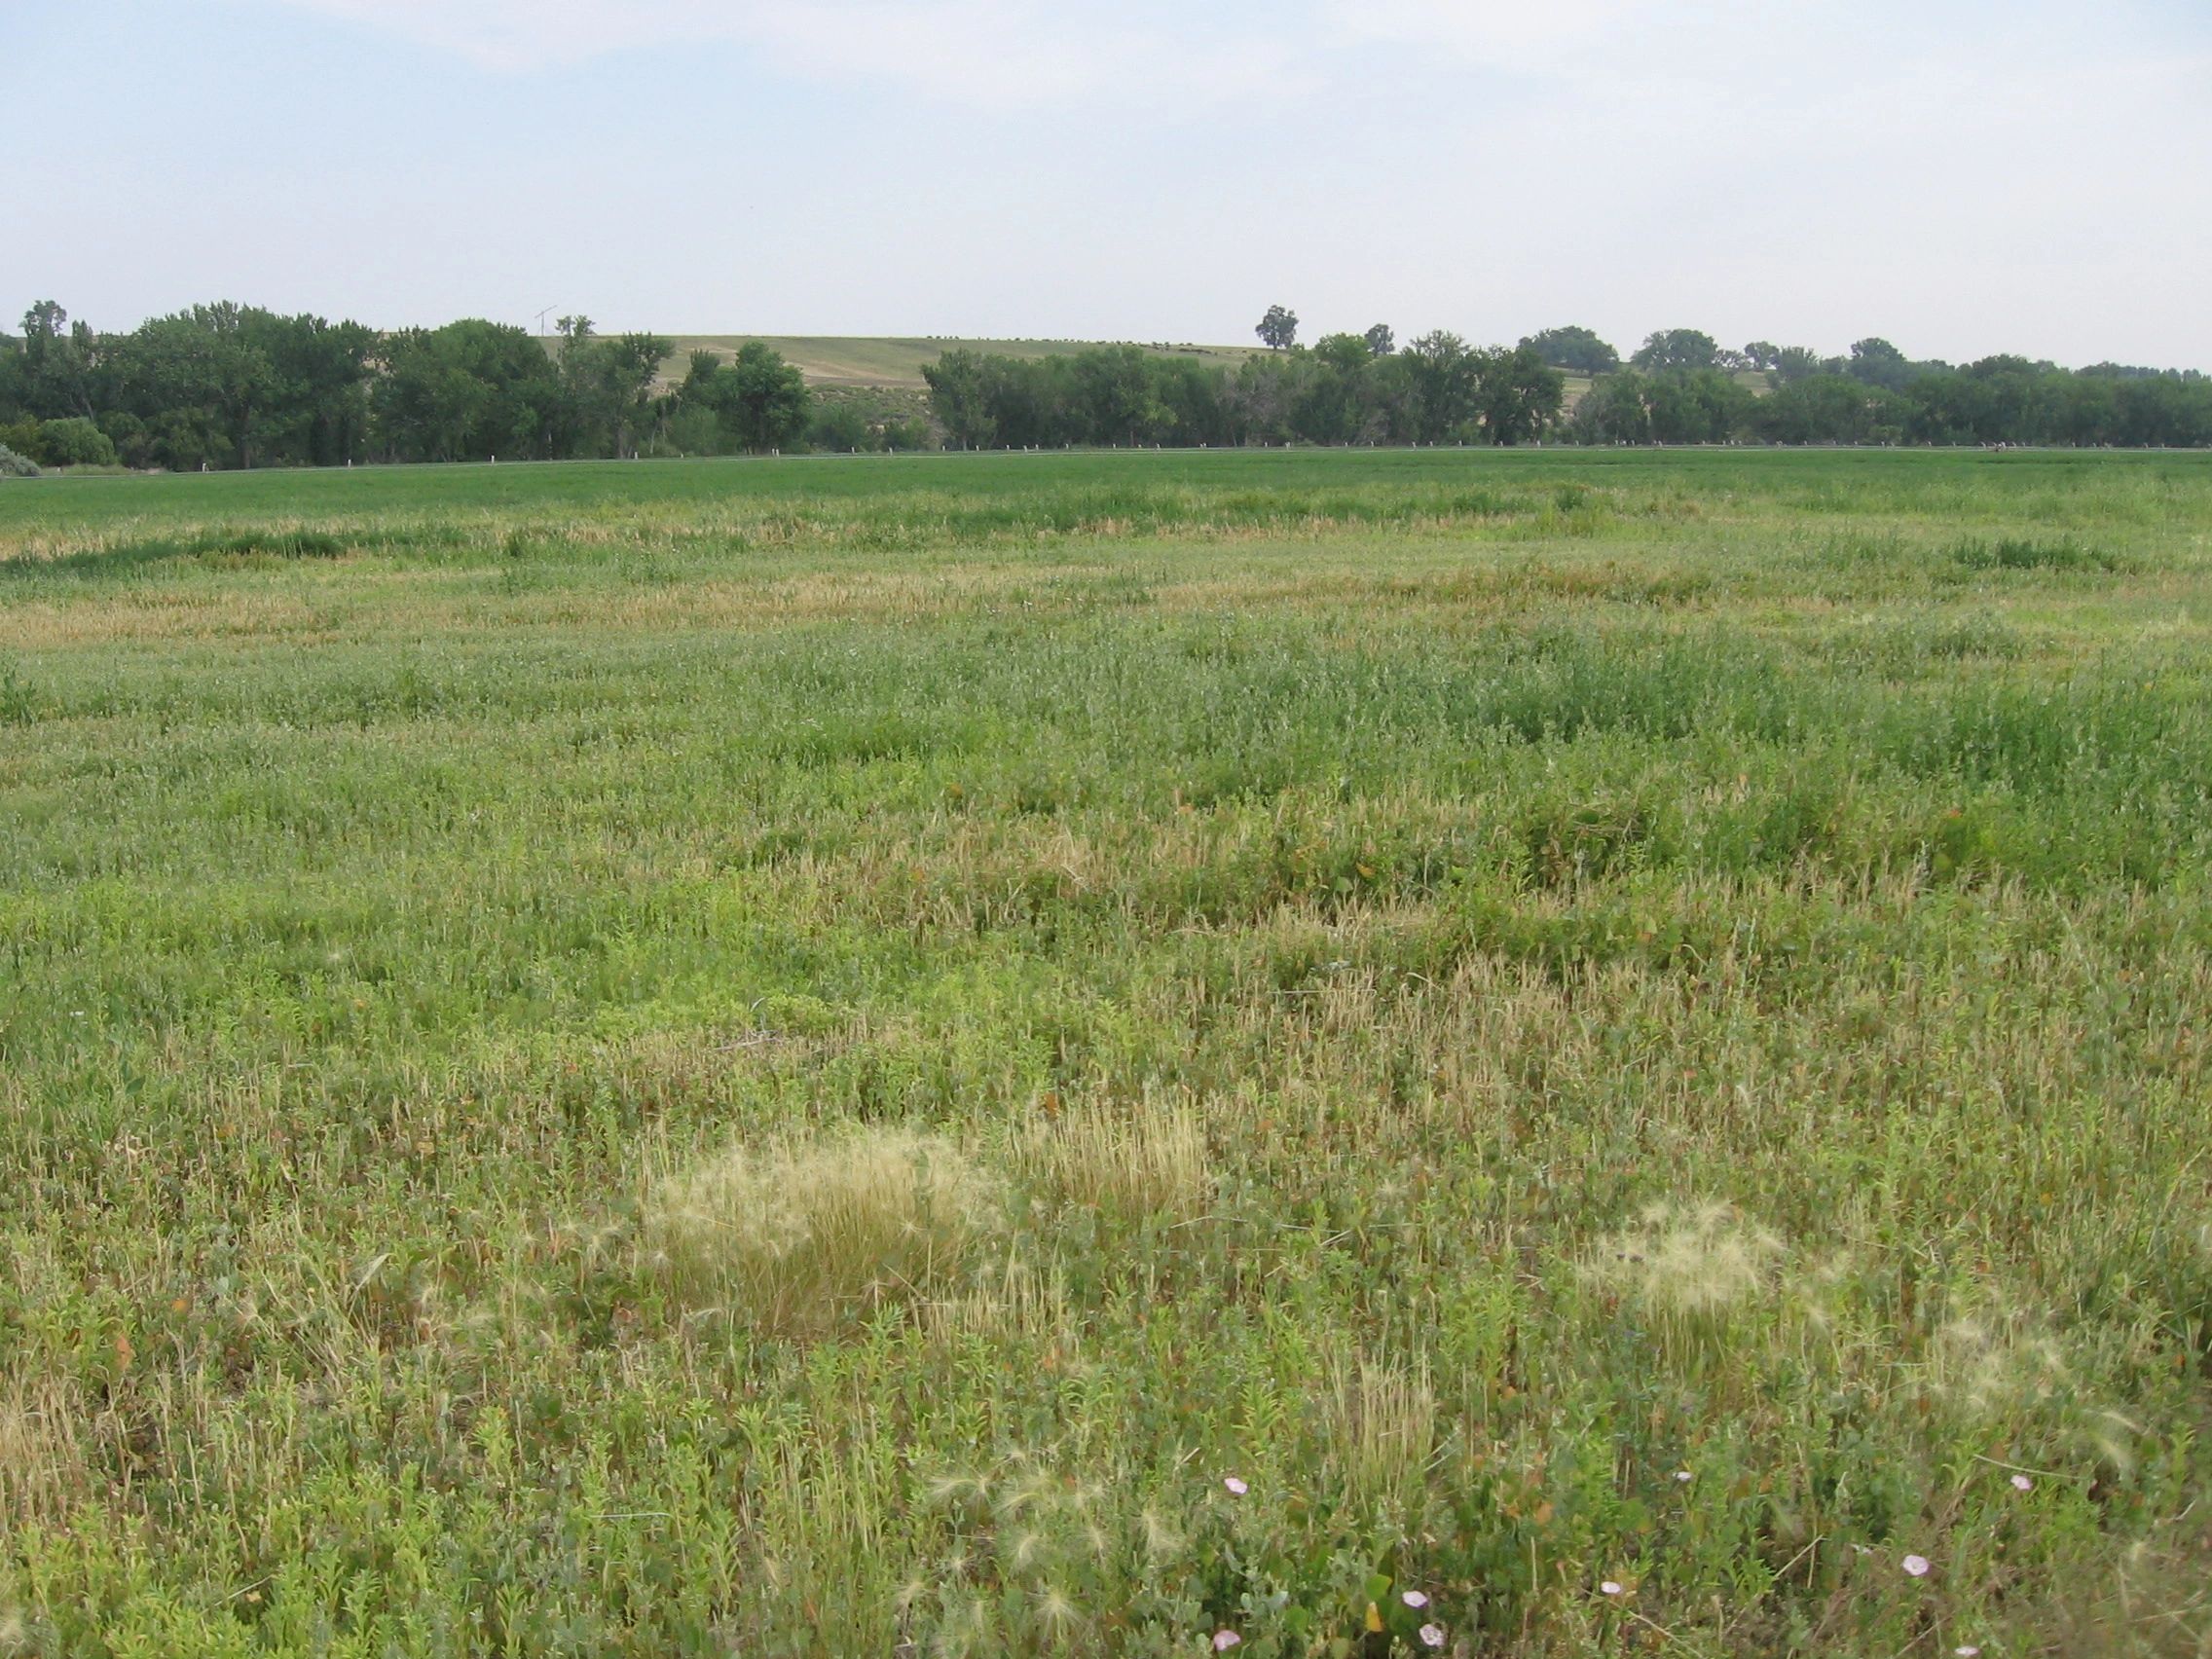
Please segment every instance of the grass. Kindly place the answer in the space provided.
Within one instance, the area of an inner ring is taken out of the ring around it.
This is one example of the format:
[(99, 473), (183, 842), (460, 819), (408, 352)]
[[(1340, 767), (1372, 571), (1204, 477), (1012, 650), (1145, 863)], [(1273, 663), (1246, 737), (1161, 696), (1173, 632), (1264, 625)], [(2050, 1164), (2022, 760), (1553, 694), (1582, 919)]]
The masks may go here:
[(0, 1651), (19, 1653), (1201, 1653), (1223, 1629), (1258, 1654), (1483, 1654), (2201, 1653), (2212, 1639), (2212, 1205), (2206, 1176), (2212, 463), (2187, 456), (1272, 453), (482, 466), (0, 485)]

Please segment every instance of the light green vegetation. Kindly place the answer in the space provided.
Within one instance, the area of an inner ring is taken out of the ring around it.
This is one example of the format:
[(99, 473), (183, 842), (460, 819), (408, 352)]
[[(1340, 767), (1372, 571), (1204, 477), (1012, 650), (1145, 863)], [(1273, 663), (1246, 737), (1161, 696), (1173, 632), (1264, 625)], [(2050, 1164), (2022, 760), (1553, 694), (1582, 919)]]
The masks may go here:
[(1198, 1654), (1225, 1628), (1255, 1655), (1414, 1653), (1425, 1622), (1460, 1654), (2201, 1653), (2208, 1639), (2209, 1081), (2212, 461), (2191, 458), (1273, 452), (464, 468), (0, 483), (0, 1647), (39, 1653)]
[[(728, 358), (747, 341), (760, 340), (801, 370), (812, 386), (923, 388), (922, 367), (948, 350), (966, 349), (992, 354), (1027, 357), (1069, 355), (1094, 349), (1094, 343), (1057, 340), (761, 336), (740, 335), (673, 335), (675, 350), (663, 368), (664, 380), (681, 380), (691, 351), (709, 349)], [(1158, 356), (1188, 356), (1233, 367), (1259, 348), (1162, 344), (1146, 347)]]

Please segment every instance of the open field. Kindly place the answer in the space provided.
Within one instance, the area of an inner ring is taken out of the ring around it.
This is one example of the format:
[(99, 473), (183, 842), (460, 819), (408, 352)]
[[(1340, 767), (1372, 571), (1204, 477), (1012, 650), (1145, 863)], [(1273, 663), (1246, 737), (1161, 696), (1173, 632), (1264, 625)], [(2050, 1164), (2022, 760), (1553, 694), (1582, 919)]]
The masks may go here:
[(1198, 1654), (1231, 1631), (1244, 1655), (2202, 1654), (2212, 1640), (2212, 1184), (2205, 1113), (2212, 1051), (2212, 457), (1425, 452), (920, 457), (48, 480), (0, 489), (0, 1654)]
[[(1066, 355), (1093, 349), (1103, 343), (1055, 340), (757, 336), (746, 335), (672, 335), (675, 350), (662, 370), (665, 380), (682, 380), (691, 351), (708, 349), (727, 357), (751, 340), (760, 340), (800, 369), (810, 384), (823, 387), (923, 388), (922, 368), (949, 350), (966, 349), (987, 353), (1023, 357)], [(1156, 355), (1184, 356), (1234, 367), (1261, 348), (1161, 344), (1144, 348)]]

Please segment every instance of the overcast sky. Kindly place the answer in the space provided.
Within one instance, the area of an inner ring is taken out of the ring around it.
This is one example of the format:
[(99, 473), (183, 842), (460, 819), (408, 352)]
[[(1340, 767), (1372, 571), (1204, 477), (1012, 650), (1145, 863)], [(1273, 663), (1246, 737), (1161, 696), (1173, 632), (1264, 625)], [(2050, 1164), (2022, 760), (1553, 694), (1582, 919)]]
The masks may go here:
[(1278, 300), (1314, 334), (1387, 320), (1403, 337), (1440, 325), (1486, 343), (1582, 321), (1625, 348), (1663, 325), (1835, 350), (1878, 332), (1916, 355), (1965, 359), (1994, 351), (2212, 368), (2212, 7), (2203, 0), (0, 0), (0, 315), (49, 297), (103, 329), (217, 296), (399, 326), (475, 313), (533, 325), (540, 307), (665, 332), (996, 335), (1236, 341)]

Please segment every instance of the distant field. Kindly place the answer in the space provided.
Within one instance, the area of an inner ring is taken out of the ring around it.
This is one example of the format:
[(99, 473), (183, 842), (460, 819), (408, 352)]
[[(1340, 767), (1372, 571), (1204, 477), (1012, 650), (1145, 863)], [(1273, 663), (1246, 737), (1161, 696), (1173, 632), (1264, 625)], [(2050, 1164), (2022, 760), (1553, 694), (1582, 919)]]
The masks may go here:
[[(946, 351), (963, 348), (990, 353), (1030, 357), (1070, 354), (1102, 343), (1042, 340), (750, 336), (746, 335), (676, 335), (676, 349), (663, 371), (669, 379), (681, 379), (692, 350), (712, 350), (728, 357), (749, 340), (761, 340), (801, 369), (811, 384), (828, 387), (874, 387), (917, 388), (924, 387), (922, 368)], [(1259, 348), (1178, 345), (1147, 345), (1156, 354), (1189, 356), (1235, 365)]]
[(2212, 456), (1276, 451), (429, 467), (0, 482), (0, 1655), (1207, 1655), (1298, 1659), (2201, 1654), (2212, 1640)]

